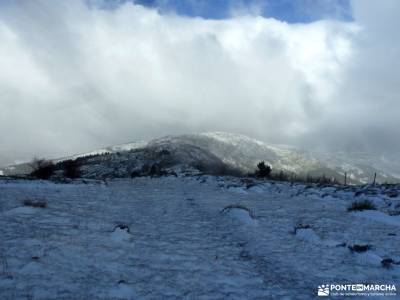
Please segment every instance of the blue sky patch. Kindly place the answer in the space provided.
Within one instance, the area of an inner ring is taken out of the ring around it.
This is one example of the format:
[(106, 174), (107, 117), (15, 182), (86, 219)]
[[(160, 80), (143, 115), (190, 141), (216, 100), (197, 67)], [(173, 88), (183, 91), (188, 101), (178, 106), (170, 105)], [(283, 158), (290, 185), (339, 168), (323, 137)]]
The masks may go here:
[(157, 9), (162, 13), (168, 13), (173, 12), (182, 15), (192, 17), (200, 17), (208, 19), (223, 19), (231, 17), (237, 11), (252, 13), (256, 12), (265, 17), (273, 18), (290, 23), (307, 23), (324, 19), (330, 19), (348, 21), (352, 20), (351, 8), (349, 0), (104, 0), (107, 7), (116, 7), (122, 3), (130, 1), (144, 6)]

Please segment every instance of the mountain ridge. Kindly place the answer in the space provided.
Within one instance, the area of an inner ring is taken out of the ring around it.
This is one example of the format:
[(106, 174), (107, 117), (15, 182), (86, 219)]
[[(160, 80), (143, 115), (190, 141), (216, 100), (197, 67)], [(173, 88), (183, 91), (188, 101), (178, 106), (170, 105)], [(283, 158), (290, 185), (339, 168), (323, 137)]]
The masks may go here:
[[(212, 132), (178, 135), (171, 135), (146, 141), (140, 141), (114, 145), (90, 152), (52, 160), (57, 162), (69, 159), (83, 158), (89, 156), (110, 155), (107, 159), (103, 158), (96, 162), (98, 170), (89, 172), (92, 176), (96, 177), (96, 172), (105, 173), (100, 171), (102, 166), (112, 169), (117, 169), (116, 175), (126, 177), (140, 167), (157, 163), (161, 163), (170, 168), (179, 165), (184, 165), (196, 168), (200, 165), (207, 165), (207, 169), (214, 163), (221, 169), (223, 164), (230, 168), (246, 173), (254, 172), (258, 161), (264, 161), (272, 166), (273, 170), (303, 175), (334, 177), (340, 181), (346, 172), (349, 180), (355, 183), (370, 183), (376, 172), (378, 182), (400, 182), (400, 166), (372, 155), (339, 152), (331, 153), (316, 152), (298, 149), (291, 146), (270, 144), (239, 134), (218, 131)], [(27, 163), (0, 169), (6, 175), (10, 175), (27, 172)], [(166, 149), (173, 157), (165, 158), (157, 155)], [(92, 161), (86, 165), (91, 166), (96, 163)], [(108, 175), (112, 176), (113, 171)]]

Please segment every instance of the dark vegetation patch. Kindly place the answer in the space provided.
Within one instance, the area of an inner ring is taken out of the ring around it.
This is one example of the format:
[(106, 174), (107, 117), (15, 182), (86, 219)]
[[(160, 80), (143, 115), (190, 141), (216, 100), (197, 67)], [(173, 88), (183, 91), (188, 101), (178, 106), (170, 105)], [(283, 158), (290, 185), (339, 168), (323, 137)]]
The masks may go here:
[(46, 180), (51, 179), (57, 179), (64, 178), (75, 179), (81, 177), (81, 168), (84, 158), (80, 158), (73, 160), (71, 159), (62, 161), (55, 164), (50, 160), (44, 159), (40, 159), (34, 158), (30, 164), (32, 170), (29, 175), (33, 178)]
[(395, 198), (398, 197), (399, 194), (398, 193), (396, 190), (390, 190), (386, 192), (386, 195), (391, 198)]
[(400, 265), (400, 261), (396, 261), (391, 258), (384, 258), (386, 259), (382, 259), (381, 262), (382, 267), (387, 268), (385, 269), (390, 269), (394, 266), (392, 265)]
[(325, 186), (337, 185), (342, 184), (333, 176), (329, 177), (324, 174), (320, 175), (320, 176), (308, 174), (304, 175), (300, 175), (295, 173), (281, 170), (275, 170), (269, 165), (264, 162), (266, 161), (262, 161), (257, 164), (255, 172), (247, 176), (251, 177), (262, 178), (271, 180), (276, 181), (281, 181), (294, 183), (315, 184), (322, 186), (327, 185)]
[(389, 210), (388, 215), (393, 216), (399, 216), (400, 215), (400, 211), (390, 211)]
[(269, 178), (271, 174), (272, 169), (271, 166), (267, 165), (266, 165), (264, 161), (262, 161), (257, 164), (257, 168), (255, 172), (256, 177), (263, 178)]
[(48, 179), (53, 175), (56, 169), (54, 164), (52, 161), (44, 159), (40, 159), (34, 158), (30, 165), (33, 171), (30, 174), (30, 176), (34, 177), (34, 178), (47, 180)]
[(81, 176), (81, 165), (82, 161), (78, 159), (73, 160), (71, 159), (60, 162), (56, 165), (56, 169), (58, 169), (62, 171), (64, 177), (67, 178), (73, 179), (80, 178)]
[(225, 176), (227, 176), (240, 177), (244, 175), (242, 171), (236, 168), (230, 166), (222, 162), (218, 162), (214, 164), (210, 164), (202, 162), (198, 162), (194, 164), (193, 163), (193, 167), (199, 171), (206, 175)]
[(351, 253), (352, 252), (362, 253), (367, 251), (371, 249), (371, 245), (365, 244), (355, 244), (347, 247), (350, 249)]
[(143, 165), (141, 169), (137, 169), (132, 171), (130, 175), (131, 178), (142, 177), (146, 176), (155, 177), (169, 176), (173, 176), (177, 177), (177, 176), (176, 172), (168, 170), (166, 170), (160, 163), (156, 163), (151, 165), (147, 164)]
[(38, 200), (26, 199), (23, 201), (23, 205), (26, 206), (28, 206), (38, 208), (46, 208), (47, 206), (47, 202), (44, 200)]
[(376, 210), (376, 208), (373, 202), (369, 200), (363, 200), (359, 201), (355, 201), (348, 207), (347, 211), (352, 212), (350, 211), (355, 211), (372, 210)]

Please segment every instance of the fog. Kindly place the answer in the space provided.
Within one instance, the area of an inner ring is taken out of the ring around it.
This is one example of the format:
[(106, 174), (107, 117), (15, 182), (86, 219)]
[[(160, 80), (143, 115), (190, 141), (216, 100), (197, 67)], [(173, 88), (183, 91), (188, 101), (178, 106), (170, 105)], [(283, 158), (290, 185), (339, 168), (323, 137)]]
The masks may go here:
[(381, 155), (395, 155), (400, 149), (400, 101), (400, 39), (398, 35), (400, 2), (395, 0), (373, 1), (352, 1), (353, 21), (323, 20), (306, 24), (291, 24), (257, 15), (257, 10), (236, 12), (229, 19), (217, 20), (184, 17), (129, 3), (125, 3), (110, 9), (82, 0), (62, 1), (41, 0), (37, 1), (0, 1), (0, 165), (39, 156), (55, 157), (92, 150), (103, 146), (174, 134), (213, 131), (224, 131), (240, 133), (272, 143), (282, 143), (326, 151), (345, 150), (372, 152)]

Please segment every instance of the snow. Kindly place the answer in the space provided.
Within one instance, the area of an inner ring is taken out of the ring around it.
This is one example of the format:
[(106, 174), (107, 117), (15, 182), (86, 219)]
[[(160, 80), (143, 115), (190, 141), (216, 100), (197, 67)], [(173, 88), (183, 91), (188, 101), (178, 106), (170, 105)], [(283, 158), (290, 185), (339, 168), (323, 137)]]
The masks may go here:
[(381, 265), (382, 257), (370, 251), (368, 251), (364, 253), (358, 253), (354, 254), (356, 257), (358, 263), (362, 265), (370, 265), (374, 266), (381, 267)]
[(303, 240), (316, 244), (321, 242), (320, 238), (316, 234), (311, 228), (306, 228), (308, 229), (298, 229), (296, 232), (296, 236)]
[(135, 292), (133, 288), (128, 285), (127, 285), (123, 283), (119, 283), (117, 287), (113, 288), (109, 291), (108, 296), (112, 298), (123, 299), (137, 299), (138, 297)]
[(111, 235), (111, 239), (114, 241), (119, 242), (128, 241), (131, 237), (132, 236), (128, 233), (127, 229), (122, 229), (117, 227)]
[(371, 220), (384, 223), (390, 225), (396, 226), (400, 226), (400, 216), (390, 216), (382, 212), (373, 210), (366, 210), (368, 211), (364, 211), (353, 213), (357, 216)]
[(254, 217), (251, 216), (249, 212), (249, 211), (246, 210), (241, 208), (232, 208), (228, 210), (227, 215), (231, 218), (238, 221), (239, 222), (246, 225), (250, 225), (254, 226), (258, 223), (257, 222)]
[[(400, 284), (400, 266), (395, 264), (389, 269), (382, 267), (381, 259), (390, 258), (397, 262), (400, 258), (400, 236), (398, 232), (398, 216), (388, 216), (383, 206), (377, 211), (347, 212), (347, 208), (355, 199), (353, 189), (307, 187), (299, 184), (253, 182), (255, 186), (248, 189), (236, 178), (206, 176), (156, 178), (113, 179), (106, 182), (91, 180), (86, 184), (81, 181), (65, 184), (42, 181), (0, 180), (0, 299), (243, 299), (314, 299), (319, 284), (369, 283)], [(22, 205), (26, 198), (47, 200), (47, 208), (35, 208)], [(349, 250), (349, 244), (372, 245), (367, 251), (360, 253)], [(382, 192), (370, 196), (387, 200)]]
[(25, 215), (30, 215), (35, 214), (39, 210), (38, 208), (26, 207), (17, 207), (17, 208), (9, 210), (10, 211), (5, 212), (5, 215), (16, 215), (22, 217)]

